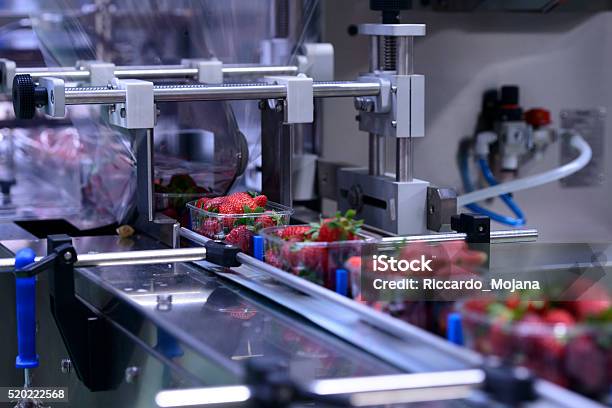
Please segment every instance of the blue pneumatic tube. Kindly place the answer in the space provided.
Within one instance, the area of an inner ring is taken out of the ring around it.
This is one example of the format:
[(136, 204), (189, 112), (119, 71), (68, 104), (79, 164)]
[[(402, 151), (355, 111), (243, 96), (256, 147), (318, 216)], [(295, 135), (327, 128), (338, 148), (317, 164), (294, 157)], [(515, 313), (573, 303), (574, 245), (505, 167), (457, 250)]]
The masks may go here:
[[(18, 353), (15, 364), (16, 368), (23, 369), (36, 368), (39, 364), (39, 358), (36, 352), (36, 277), (18, 277), (16, 280), (16, 313), (17, 323)], [(28, 247), (17, 252), (15, 259), (15, 269), (17, 271), (31, 264), (35, 261), (35, 254), (33, 250)]]

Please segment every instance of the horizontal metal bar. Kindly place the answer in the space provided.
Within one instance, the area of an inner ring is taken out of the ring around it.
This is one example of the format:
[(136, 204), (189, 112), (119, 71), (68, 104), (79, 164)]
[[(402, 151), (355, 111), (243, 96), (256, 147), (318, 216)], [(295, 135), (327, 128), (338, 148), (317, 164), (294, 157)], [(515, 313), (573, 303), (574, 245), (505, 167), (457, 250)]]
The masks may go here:
[[(491, 231), (491, 243), (494, 244), (505, 243), (532, 242), (536, 241), (539, 234), (537, 229), (520, 229), (514, 230)], [(408, 236), (386, 237), (382, 238), (383, 242), (387, 243), (406, 242), (422, 242), (431, 243), (464, 240), (468, 237), (463, 233), (445, 233), (443, 234), (420, 235)]]
[(56, 69), (51, 69), (43, 71), (27, 71), (25, 68), (23, 73), (20, 69), (16, 69), (16, 74), (28, 74), (35, 80), (39, 79), (43, 77), (52, 77), (61, 78), (67, 80), (88, 80), (90, 77), (90, 72), (86, 70), (70, 69), (72, 70)]
[[(114, 76), (120, 79), (169, 79), (196, 78), (199, 72), (197, 68), (188, 67), (183, 65), (164, 65), (156, 66), (125, 66), (115, 67)], [(296, 66), (276, 66), (254, 65), (223, 65), (222, 70), (224, 77), (248, 76), (255, 77), (262, 77), (268, 75), (295, 75), (299, 73), (299, 68)], [(40, 67), (38, 68), (20, 68), (16, 69), (16, 74), (27, 74), (36, 79), (43, 77), (55, 77), (68, 80), (88, 80), (91, 74), (89, 70), (85, 69), (81, 69), (60, 67), (56, 68), (52, 67)]]
[[(201, 247), (196, 248), (164, 249), (118, 252), (92, 253), (78, 254), (75, 267), (112, 266), (165, 263), (198, 261), (206, 259), (206, 249)], [(14, 267), (14, 258), (4, 258), (0, 260), (0, 270), (10, 269)], [(42, 257), (36, 257), (35, 262), (41, 261)]]
[[(328, 397), (333, 396), (349, 396), (350, 406), (373, 406), (457, 399), (463, 399), (469, 397), (475, 390), (483, 385), (485, 378), (485, 373), (477, 368), (470, 370), (408, 374), (316, 380), (306, 385), (306, 390), (316, 396)], [(219, 404), (234, 404), (246, 402), (253, 396), (249, 387), (245, 385), (220, 387), (207, 387), (191, 389), (160, 391), (155, 398), (156, 404), (161, 407), (197, 406)]]
[[(285, 85), (265, 84), (239, 84), (213, 85), (188, 85), (154, 86), (154, 102), (203, 101), (236, 100), (281, 99), (286, 97), (287, 91)], [(92, 87), (80, 88), (65, 88), (65, 104), (70, 105), (101, 104), (125, 103), (125, 91), (118, 89), (110, 89), (102, 87)], [(376, 83), (348, 82), (315, 82), (313, 86), (314, 98), (370, 96), (380, 93), (380, 84)]]

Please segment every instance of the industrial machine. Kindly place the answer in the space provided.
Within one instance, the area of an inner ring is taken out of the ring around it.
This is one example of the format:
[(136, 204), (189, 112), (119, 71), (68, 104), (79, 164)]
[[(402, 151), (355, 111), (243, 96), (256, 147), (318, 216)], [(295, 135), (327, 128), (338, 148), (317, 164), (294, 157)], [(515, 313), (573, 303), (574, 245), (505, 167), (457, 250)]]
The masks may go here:
[[(180, 116), (180, 107), (196, 103), (226, 104), (255, 102), (260, 115), (261, 159), (256, 165), (249, 161), (249, 136), (234, 130), (238, 146), (230, 159), (238, 163), (230, 185), (251, 166), (261, 174), (261, 190), (271, 201), (288, 206), (301, 205), (292, 222), (308, 221), (322, 212), (322, 197), (334, 195), (341, 211), (353, 209), (380, 246), (392, 248), (410, 243), (434, 244), (463, 241), (488, 253), (488, 270), (495, 271), (536, 246), (537, 229), (492, 230), (489, 217), (463, 214), (457, 208), (498, 195), (512, 200), (505, 184), (460, 196), (453, 190), (414, 177), (415, 140), (425, 138), (425, 76), (414, 73), (414, 37), (426, 36), (426, 24), (401, 24), (400, 11), (411, 9), (411, 1), (370, 1), (370, 9), (382, 15), (382, 22), (359, 25), (359, 35), (369, 36), (369, 71), (350, 81), (333, 81), (334, 53), (330, 43), (297, 43), (288, 26), (298, 2), (272, 1), (278, 30), (263, 45), (260, 63), (226, 64), (216, 58), (182, 58), (180, 64), (116, 65), (108, 60), (83, 60), (70, 67), (27, 68), (7, 59), (0, 60), (0, 89), (12, 102), (17, 123), (61, 121), (81, 108), (128, 141), (133, 157), (134, 192), (127, 206), (134, 209), (118, 222), (132, 226), (134, 233), (123, 236), (57, 230), (46, 223), (39, 238), (12, 222), (0, 223), (0, 281), (8, 311), (16, 315), (17, 346), (7, 341), (6, 348), (18, 353), (1, 360), (11, 367), (0, 379), (24, 391), (53, 386), (64, 392), (49, 401), (23, 393), (14, 406), (42, 406), (68, 400), (71, 406), (147, 406), (170, 407), (210, 405), (280, 407), (304, 404), (320, 406), (371, 406), (430, 403), (440, 406), (596, 407), (600, 403), (538, 378), (526, 369), (478, 354), (392, 316), (266, 263), (260, 254), (248, 255), (232, 245), (206, 238), (171, 216), (155, 211), (156, 146), (159, 124)], [(368, 169), (337, 165), (315, 173), (324, 103), (329, 97), (354, 101), (359, 129), (369, 134)], [(497, 121), (504, 167), (516, 165), (538, 139), (542, 148), (548, 140), (520, 120)], [(553, 264), (562, 271), (574, 267), (567, 254), (589, 263), (593, 247), (569, 247), (544, 253), (536, 267)], [(562, 174), (572, 174), (589, 164), (590, 147), (576, 133), (570, 145), (581, 153)], [(0, 156), (0, 184), (8, 198), (16, 181), (2, 170), (15, 167)], [(385, 144), (395, 143), (395, 173), (386, 172)], [(483, 156), (492, 143), (481, 130), (476, 145)], [(239, 121), (225, 109), (216, 111), (239, 129)], [(99, 2), (100, 11), (110, 12), (105, 2)], [(320, 190), (325, 182), (334, 192)], [(485, 195), (475, 200), (470, 194)]]

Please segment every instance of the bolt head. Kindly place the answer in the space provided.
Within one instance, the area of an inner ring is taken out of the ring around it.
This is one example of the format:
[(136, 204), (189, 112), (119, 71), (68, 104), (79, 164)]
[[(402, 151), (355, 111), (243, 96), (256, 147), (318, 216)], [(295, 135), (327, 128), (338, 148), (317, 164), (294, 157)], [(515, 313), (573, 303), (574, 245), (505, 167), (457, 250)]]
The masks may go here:
[(72, 253), (70, 252), (65, 252), (63, 256), (66, 261), (70, 261), (72, 258)]
[(65, 358), (61, 360), (60, 365), (60, 369), (63, 375), (64, 374), (69, 374), (71, 371), (71, 360), (67, 358)]

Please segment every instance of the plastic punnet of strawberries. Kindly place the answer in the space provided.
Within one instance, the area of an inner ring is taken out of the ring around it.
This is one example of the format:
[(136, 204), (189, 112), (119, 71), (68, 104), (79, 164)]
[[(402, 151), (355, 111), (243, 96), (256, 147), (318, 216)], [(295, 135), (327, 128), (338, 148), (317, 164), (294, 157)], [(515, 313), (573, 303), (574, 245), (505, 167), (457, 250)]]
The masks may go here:
[[(530, 300), (515, 294), (505, 301), (473, 300), (467, 301), (461, 306), (467, 346), (485, 354), (494, 354), (514, 364), (519, 364), (532, 369), (538, 376), (596, 399), (605, 397), (609, 394), (612, 384), (612, 302), (606, 294), (595, 300), (557, 301), (539, 300)], [(603, 294), (606, 290), (596, 284), (594, 288)]]
[(273, 233), (280, 239), (266, 240), (266, 259), (268, 263), (331, 289), (335, 289), (335, 280), (333, 275), (337, 268), (344, 268), (345, 263), (351, 256), (358, 256), (361, 249), (360, 241), (364, 239), (360, 232), (363, 221), (354, 219), (356, 212), (350, 209), (344, 214), (338, 213), (332, 218), (322, 218), (319, 222), (306, 225), (290, 226), (278, 229)]
[(264, 228), (288, 224), (290, 213), (284, 212), (282, 213), (272, 209), (267, 209), (268, 201), (267, 196), (253, 192), (238, 192), (227, 196), (212, 198), (201, 198), (195, 204), (195, 208), (203, 211), (192, 211), (192, 229), (197, 232), (211, 239), (221, 239), (228, 243), (239, 247), (244, 252), (251, 254), (253, 250), (252, 245), (252, 238), (260, 230)]

